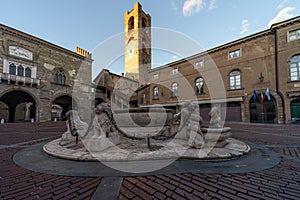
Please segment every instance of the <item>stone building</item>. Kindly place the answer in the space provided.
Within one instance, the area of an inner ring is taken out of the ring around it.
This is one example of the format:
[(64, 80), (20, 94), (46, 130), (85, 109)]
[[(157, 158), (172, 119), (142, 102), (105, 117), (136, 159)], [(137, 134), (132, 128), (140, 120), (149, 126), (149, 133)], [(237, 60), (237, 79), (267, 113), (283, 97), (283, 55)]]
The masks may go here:
[[(141, 40), (133, 39), (135, 50), (133, 54), (128, 45), (131, 41), (130, 36), (135, 31), (143, 32), (141, 21), (145, 21), (146, 27), (151, 27), (150, 14), (145, 15), (140, 4), (136, 3), (133, 10), (125, 13), (124, 21), (125, 27), (125, 77), (129, 70), (141, 74), (142, 80), (139, 80), (140, 85), (135, 94), (139, 107), (154, 107), (162, 104), (165, 108), (177, 109), (184, 101), (191, 100), (199, 104), (201, 114), (204, 120), (209, 120), (208, 112), (210, 111), (211, 104), (218, 103), (223, 105), (223, 111), (228, 121), (266, 123), (288, 123), (291, 118), (300, 118), (300, 16), (273, 25), (268, 29), (197, 54), (162, 66), (150, 69), (152, 59), (147, 59), (150, 52), (144, 53), (143, 43), (151, 45), (151, 34)], [(137, 60), (142, 60), (145, 55), (144, 63), (138, 63)], [(142, 75), (146, 70), (147, 76)], [(140, 79), (136, 75), (133, 79)], [(144, 31), (149, 33), (148, 28)]]
[(125, 77), (124, 75), (120, 75), (113, 73), (106, 69), (103, 69), (94, 80), (95, 88), (95, 98), (94, 107), (101, 103), (106, 102), (110, 102), (115, 109), (124, 109), (132, 107), (137, 107), (138, 105), (136, 91), (139, 87), (139, 82), (130, 78)]
[[(272, 25), (270, 29), (254, 34), (189, 57), (150, 70), (149, 75), (151, 84), (149, 89), (150, 95), (150, 100), (148, 106), (153, 106), (157, 104), (161, 104), (167, 107), (175, 108), (186, 100), (192, 100), (199, 104), (201, 114), (207, 121), (211, 103), (221, 103), (226, 105), (226, 117), (227, 121), (259, 122), (260, 123), (286, 123), (292, 118), (300, 118), (300, 16), (295, 18)], [(223, 84), (225, 91), (224, 98), (212, 98), (212, 92), (214, 92), (214, 85)], [(182, 79), (188, 82), (190, 87), (193, 88), (194, 94), (193, 98), (187, 99), (182, 99), (183, 94), (187, 89), (187, 85), (182, 83)], [(208, 74), (216, 65), (220, 75), (216, 80), (217, 74)]]
[[(46, 121), (56, 119), (63, 119), (67, 111), (75, 107), (80, 110), (89, 105), (91, 83), (91, 68), (92, 62), (91, 55), (87, 52), (79, 48), (74, 52), (61, 47), (36, 37), (25, 33), (4, 25), (0, 24), (0, 118), (8, 122), (31, 121)], [(79, 91), (81, 95), (75, 97), (73, 94)], [(83, 71), (86, 73), (80, 73), (79, 77), (79, 71)], [(76, 85), (80, 85), (80, 87), (73, 87)]]
[[(293, 118), (300, 118), (300, 16), (273, 25), (268, 29), (208, 50), (156, 68), (150, 68), (151, 64), (151, 48), (151, 37), (149, 29), (151, 25), (151, 16), (142, 11), (142, 6), (137, 2), (131, 12), (125, 12), (124, 21), (125, 41), (125, 76), (139, 81), (139, 87), (135, 93), (131, 93), (131, 99), (135, 99), (139, 107), (153, 107), (160, 105), (175, 110), (186, 101), (191, 100), (199, 105), (201, 115), (205, 120), (209, 120), (208, 114), (212, 104), (217, 103), (222, 105), (224, 117), (228, 121), (262, 123), (287, 123)], [(141, 39), (135, 38), (137, 33), (149, 33)], [(129, 45), (132, 41), (133, 47)], [(131, 72), (135, 73), (134, 77)]]

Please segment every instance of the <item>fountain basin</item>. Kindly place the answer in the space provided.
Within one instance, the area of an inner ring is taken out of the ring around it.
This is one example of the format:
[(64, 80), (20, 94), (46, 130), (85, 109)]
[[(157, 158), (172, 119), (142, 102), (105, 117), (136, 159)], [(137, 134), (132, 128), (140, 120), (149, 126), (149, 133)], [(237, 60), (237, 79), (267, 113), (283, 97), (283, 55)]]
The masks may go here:
[(115, 110), (114, 111), (114, 118), (116, 122), (119, 127), (152, 127), (168, 125), (171, 123), (173, 117), (172, 110), (168, 109), (152, 108), (129, 108), (131, 109)]

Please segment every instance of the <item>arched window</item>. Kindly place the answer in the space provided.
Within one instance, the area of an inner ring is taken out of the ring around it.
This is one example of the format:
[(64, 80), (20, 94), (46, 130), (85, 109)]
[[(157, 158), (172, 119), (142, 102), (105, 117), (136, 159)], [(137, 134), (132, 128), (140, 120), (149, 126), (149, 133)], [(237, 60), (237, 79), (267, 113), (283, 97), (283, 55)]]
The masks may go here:
[(154, 87), (153, 88), (153, 99), (158, 99), (159, 95), (158, 97), (158, 87), (156, 86)]
[(66, 77), (64, 73), (65, 72), (60, 71), (56, 73), (54, 79), (54, 83), (62, 85), (66, 85)]
[(16, 67), (14, 63), (11, 63), (9, 66), (9, 74), (16, 75)]
[(25, 77), (27, 77), (31, 78), (31, 68), (27, 67), (25, 70)]
[(22, 65), (19, 65), (17, 68), (17, 75), (20, 76), (24, 76), (24, 69)]
[(196, 94), (203, 94), (203, 86), (204, 82), (203, 84), (203, 79), (204, 78), (200, 77), (196, 79), (195, 84), (195, 90)]
[(177, 97), (178, 95), (178, 83), (174, 82), (173, 84), (172, 82), (171, 89), (171, 97)]
[(291, 81), (295, 81), (300, 80), (300, 55), (295, 55), (297, 56), (293, 56), (290, 60), (290, 73)]
[(241, 72), (239, 70), (235, 70), (231, 72), (230, 71), (229, 78), (229, 83), (230, 89), (234, 90), (235, 89), (240, 89), (241, 87)]
[(132, 15), (129, 19), (128, 24), (128, 31), (132, 30), (133, 28), (134, 30), (134, 18)]

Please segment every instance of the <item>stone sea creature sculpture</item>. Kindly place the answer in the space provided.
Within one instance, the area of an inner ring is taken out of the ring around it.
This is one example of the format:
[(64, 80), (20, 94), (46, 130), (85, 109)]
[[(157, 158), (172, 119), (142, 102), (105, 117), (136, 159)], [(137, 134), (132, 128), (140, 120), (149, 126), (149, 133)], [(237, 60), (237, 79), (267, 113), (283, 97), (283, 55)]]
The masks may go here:
[[(71, 143), (74, 142), (75, 143), (79, 142), (75, 140), (82, 139), (86, 135), (88, 128), (88, 124), (80, 120), (80, 118), (77, 111), (75, 110), (71, 110), (67, 112), (66, 115), (68, 118), (67, 122), (66, 120), (67, 131), (63, 134), (61, 139), (63, 143), (64, 142), (68, 142)], [(79, 138), (73, 136), (78, 135), (78, 137)]]

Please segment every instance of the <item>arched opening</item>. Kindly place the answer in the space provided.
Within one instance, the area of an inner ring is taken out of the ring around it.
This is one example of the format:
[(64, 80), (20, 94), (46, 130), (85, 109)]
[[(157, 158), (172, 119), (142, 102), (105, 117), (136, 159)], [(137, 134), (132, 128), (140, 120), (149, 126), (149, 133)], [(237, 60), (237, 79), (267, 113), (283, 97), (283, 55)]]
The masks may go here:
[(205, 92), (203, 91), (204, 79), (202, 77), (198, 77), (195, 81), (195, 94), (202, 94)]
[(179, 83), (175, 82), (173, 84), (172, 82), (171, 89), (171, 97), (178, 97), (178, 84)]
[(25, 70), (25, 77), (27, 77), (31, 78), (31, 75), (32, 71), (28, 66)]
[(60, 105), (56, 104), (52, 104), (51, 111), (51, 120), (54, 121), (58, 121), (62, 120), (62, 115), (63, 109)]
[(96, 108), (99, 104), (104, 103), (106, 103), (104, 102), (106, 101), (101, 98), (96, 98), (95, 101), (95, 106)]
[(253, 123), (275, 123), (277, 122), (277, 118), (276, 101), (274, 97), (270, 95), (270, 100), (266, 98), (267, 99), (263, 99), (263, 100), (258, 97), (254, 98), (254, 96), (250, 99), (249, 103), (250, 113), (250, 122)]
[(61, 111), (59, 111), (58, 115), (60, 115), (60, 119), (62, 120), (66, 120), (66, 113), (71, 110), (77, 108), (77, 105), (75, 101), (71, 97), (67, 95), (62, 95), (64, 96), (57, 97), (52, 103), (52, 109), (53, 107), (53, 106), (58, 105), (60, 107)]
[(19, 65), (17, 68), (17, 75), (19, 76), (23, 76), (24, 74), (24, 69), (22, 65)]
[[(33, 120), (35, 121), (36, 105), (36, 103), (33, 97), (29, 94), (23, 91), (19, 90), (16, 90), (8, 92), (1, 96), (0, 101), (2, 102), (1, 111), (0, 111), (6, 118), (2, 117), (8, 122), (25, 122)], [(2, 105), (6, 105), (6, 107), (4, 106)]]
[(54, 77), (54, 83), (57, 84), (62, 85), (66, 85), (66, 77), (65, 73), (61, 70), (57, 72), (56, 73)]
[(134, 18), (135, 17), (131, 16), (128, 21), (128, 31), (135, 29), (134, 28)]
[(296, 99), (292, 101), (291, 102), (290, 104), (291, 118), (300, 118), (300, 98)]
[(158, 87), (156, 86), (154, 87), (153, 88), (153, 99), (158, 99), (159, 97), (158, 91)]

